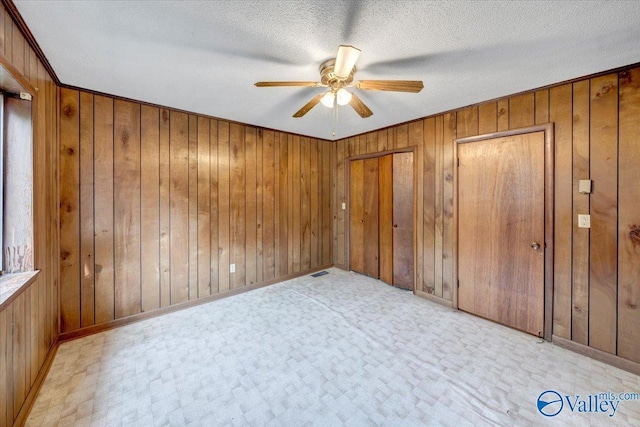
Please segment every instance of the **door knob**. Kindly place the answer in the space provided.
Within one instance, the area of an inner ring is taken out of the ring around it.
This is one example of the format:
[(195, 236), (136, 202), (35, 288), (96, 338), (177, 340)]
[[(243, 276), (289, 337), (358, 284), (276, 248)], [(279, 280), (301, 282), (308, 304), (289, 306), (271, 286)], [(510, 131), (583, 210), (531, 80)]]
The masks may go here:
[(396, 228), (399, 226), (396, 224), (394, 224), (393, 227)]
[(535, 249), (533, 250), (538, 250), (540, 248), (540, 244), (536, 242), (532, 242), (531, 244), (531, 248)]
[(361, 225), (364, 221), (362, 220), (360, 220)]

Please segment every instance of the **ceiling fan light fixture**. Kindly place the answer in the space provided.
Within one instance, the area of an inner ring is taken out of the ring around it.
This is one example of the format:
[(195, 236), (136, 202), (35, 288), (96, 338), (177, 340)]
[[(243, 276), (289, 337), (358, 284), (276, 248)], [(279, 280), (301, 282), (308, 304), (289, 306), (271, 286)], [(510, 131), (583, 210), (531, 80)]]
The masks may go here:
[(334, 98), (335, 96), (333, 92), (329, 91), (321, 98), (321, 103), (325, 106), (329, 108), (332, 108), (334, 103)]
[(338, 105), (343, 106), (349, 104), (352, 98), (352, 94), (343, 88), (342, 88), (337, 91), (336, 96)]

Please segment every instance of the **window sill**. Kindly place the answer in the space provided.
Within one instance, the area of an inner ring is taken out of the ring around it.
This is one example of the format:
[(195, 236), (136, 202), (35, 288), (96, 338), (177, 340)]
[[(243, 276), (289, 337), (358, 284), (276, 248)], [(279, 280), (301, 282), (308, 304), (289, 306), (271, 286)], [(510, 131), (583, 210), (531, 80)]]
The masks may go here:
[(29, 285), (33, 283), (39, 274), (39, 270), (24, 272), (7, 274), (0, 276), (0, 310), (1, 310), (19, 296)]

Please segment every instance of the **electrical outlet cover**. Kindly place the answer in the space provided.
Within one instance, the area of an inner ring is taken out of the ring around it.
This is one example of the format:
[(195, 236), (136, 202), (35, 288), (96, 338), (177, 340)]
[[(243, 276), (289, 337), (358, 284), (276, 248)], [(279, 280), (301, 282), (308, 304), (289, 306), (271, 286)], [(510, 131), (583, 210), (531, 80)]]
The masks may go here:
[(579, 216), (578, 214), (578, 227), (581, 228), (590, 228), (590, 215), (584, 215), (580, 214)]

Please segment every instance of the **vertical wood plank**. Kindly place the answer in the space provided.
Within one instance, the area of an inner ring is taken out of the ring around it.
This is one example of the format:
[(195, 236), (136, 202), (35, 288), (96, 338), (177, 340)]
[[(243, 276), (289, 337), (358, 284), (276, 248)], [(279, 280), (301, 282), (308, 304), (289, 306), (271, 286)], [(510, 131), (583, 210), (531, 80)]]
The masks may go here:
[(535, 96), (535, 124), (544, 124), (549, 123), (549, 89), (544, 90), (536, 91)]
[(553, 334), (570, 339), (571, 335), (571, 288), (572, 216), (571, 202), (572, 198), (572, 175), (566, 172), (572, 170), (572, 84), (555, 87), (550, 90), (550, 121), (554, 122), (555, 156), (555, 190), (554, 261), (554, 277)]
[(572, 232), (573, 236), (572, 259), (572, 313), (571, 317), (572, 325), (571, 339), (584, 345), (588, 345), (589, 280), (589, 228), (578, 228), (578, 215), (589, 213), (589, 194), (580, 194), (578, 190), (579, 180), (584, 179), (589, 179), (590, 175), (589, 164), (589, 130), (590, 88), (589, 79), (573, 84), (573, 180), (572, 191), (573, 197)]
[(38, 351), (39, 344), (38, 340), (39, 336), (39, 319), (40, 315), (39, 310), (39, 302), (40, 282), (44, 279), (37, 278), (30, 288), (30, 300), (28, 303), (30, 307), (30, 331), (28, 335), (30, 342), (30, 361), (28, 362), (30, 370), (30, 380), (27, 385), (29, 390), (30, 390), (35, 381), (41, 366), (39, 362)]
[(25, 70), (25, 63), (24, 50), (25, 40), (19, 28), (14, 24), (12, 26), (12, 56), (8, 56), (20, 74), (24, 74)]
[(160, 307), (160, 187), (160, 112), (158, 108), (142, 105), (141, 110), (141, 256), (141, 308), (143, 312), (153, 310)]
[(41, 130), (38, 135), (46, 135), (46, 144), (50, 149), (50, 160), (48, 164), (51, 169), (50, 182), (54, 183), (54, 192), (48, 192), (50, 199), (49, 212), (51, 213), (49, 227), (52, 245), (49, 253), (51, 261), (49, 265), (52, 270), (50, 277), (51, 285), (46, 287), (47, 301), (47, 317), (48, 325), (45, 336), (47, 349), (51, 347), (58, 332), (62, 330), (61, 322), (60, 295), (60, 280), (61, 276), (60, 265), (58, 261), (60, 237), (59, 195), (61, 186), (60, 157), (59, 147), (60, 142), (58, 130), (60, 129), (60, 118), (56, 106), (60, 105), (61, 93), (44, 69), (43, 65), (39, 62), (38, 73), (45, 81), (45, 95), (47, 99), (47, 109), (44, 104), (39, 104), (40, 117), (45, 117), (44, 124), (40, 121)]
[(231, 182), (230, 193), (230, 262), (235, 265), (236, 272), (231, 274), (231, 287), (232, 289), (244, 286), (246, 274), (245, 267), (245, 205), (246, 197), (245, 193), (246, 189), (245, 176), (245, 152), (244, 127), (234, 123), (230, 123), (230, 144), (231, 148), (230, 157)]
[(94, 116), (93, 95), (81, 91), (80, 96), (80, 214), (80, 269), (81, 281), (80, 290), (81, 300), (80, 315), (81, 327), (93, 325), (95, 321), (94, 312), (94, 234), (94, 156), (93, 152), (94, 146)]
[(506, 98), (497, 101), (497, 119), (498, 131), (503, 131), (509, 129), (509, 100)]
[[(5, 51), (5, 23), (6, 17), (8, 14), (5, 8), (3, 3), (3, 5), (0, 5), (0, 52), (4, 53)], [(2, 421), (2, 419), (0, 416), (0, 421)]]
[(378, 144), (377, 137), (378, 133), (376, 132), (370, 132), (366, 134), (366, 153), (374, 153), (378, 151)]
[[(48, 94), (45, 78), (46, 73), (42, 65), (31, 49), (30, 57), (31, 76), (35, 86), (39, 88), (40, 92), (36, 98), (37, 120), (34, 124), (35, 138), (38, 145), (44, 149), (44, 168), (42, 177), (44, 196), (42, 200), (43, 223), (37, 226), (42, 230), (46, 230), (44, 239), (45, 247), (41, 250), (45, 265), (38, 264), (36, 268), (44, 268), (44, 277), (39, 280), (38, 323), (38, 368), (43, 363), (49, 348), (48, 337), (53, 334), (50, 324), (51, 316), (49, 312), (51, 302), (48, 296), (54, 285), (55, 269), (58, 259), (58, 241), (52, 237), (57, 235), (58, 229), (57, 212), (59, 208), (58, 191), (58, 176), (56, 171), (58, 144), (47, 144), (47, 134), (52, 132), (46, 129), (47, 117), (59, 115), (55, 103), (50, 103), (51, 98)], [(3, 418), (0, 414), (0, 425)], [(0, 349), (0, 355), (4, 354)], [(58, 303), (56, 298), (56, 307)]]
[[(310, 139), (303, 136), (300, 140), (300, 231), (301, 235), (300, 262), (300, 270), (303, 271), (310, 269), (311, 241), (310, 198), (310, 171), (311, 167), (310, 162)], [(366, 142), (364, 138), (359, 139)], [(366, 146), (363, 148), (366, 150)]]
[(395, 131), (395, 139), (396, 137), (395, 146), (396, 148), (400, 148), (407, 147), (409, 143), (408, 134), (408, 124), (402, 124), (394, 127)]
[(189, 144), (189, 126), (187, 114), (170, 111), (170, 216), (169, 220), (170, 228), (170, 301), (171, 305), (189, 300)]
[[(13, 335), (15, 331), (12, 325), (13, 323), (13, 314), (15, 302), (5, 307), (5, 308), (1, 313), (5, 314), (6, 336), (6, 345), (4, 351), (1, 355), (4, 362), (4, 367), (6, 371), (6, 386), (7, 392), (1, 396), (6, 404), (6, 425), (9, 426), (13, 425), (14, 415), (14, 401), (15, 397), (14, 392), (14, 384), (15, 380), (13, 370), (13, 344), (14, 340)], [(3, 415), (0, 411), (0, 417)]]
[[(288, 149), (289, 145), (288, 141), (289, 135), (282, 134), (279, 143), (279, 152), (275, 154), (279, 156), (278, 186), (279, 200), (279, 225), (280, 229), (275, 231), (279, 233), (279, 263), (277, 275), (281, 276), (287, 274), (289, 262), (288, 253), (289, 226), (288, 217), (288, 211), (290, 203), (288, 195), (289, 170), (288, 165), (289, 153)], [(266, 195), (268, 187), (266, 183), (268, 179), (268, 157), (266, 157), (269, 148), (268, 143), (268, 132), (265, 131), (264, 152), (264, 160), (265, 187), (264, 194)], [(267, 199), (265, 199), (265, 203), (263, 207), (264, 215), (264, 240), (267, 241), (267, 224), (266, 222), (268, 210)]]
[(330, 168), (333, 172), (331, 182), (331, 202), (332, 206), (331, 219), (331, 235), (332, 257), (332, 263), (335, 265), (339, 265), (337, 259), (337, 255), (339, 252), (337, 237), (337, 233), (338, 229), (337, 225), (338, 221), (338, 208), (339, 204), (338, 199), (337, 178), (338, 162), (337, 150), (338, 142), (336, 142), (331, 144), (330, 151), (330, 160), (331, 158)]
[(10, 382), (9, 371), (8, 367), (11, 359), (7, 354), (12, 339), (9, 333), (6, 313), (9, 311), (4, 309), (0, 311), (0, 426), (7, 426), (12, 425), (12, 421), (8, 420), (9, 411), (7, 405), (9, 397), (12, 393)]
[(591, 175), (594, 182), (594, 188), (591, 194), (590, 266), (589, 345), (600, 350), (616, 354), (617, 318), (617, 260), (618, 238), (617, 227), (618, 211), (617, 207), (618, 167), (618, 74), (612, 74), (591, 79), (591, 119), (590, 132), (591, 136), (590, 151)]
[(413, 203), (415, 204), (415, 222), (412, 226), (415, 243), (415, 260), (416, 264), (413, 267), (415, 274), (415, 289), (421, 290), (424, 279), (423, 261), (424, 243), (423, 216), (424, 218), (423, 187), (423, 162), (424, 156), (423, 152), (424, 148), (424, 120), (420, 120), (409, 123), (408, 136), (409, 140), (408, 145), (416, 147), (412, 164), (414, 167), (414, 171), (411, 175), (414, 179), (412, 186), (416, 189)]
[(79, 190), (80, 186), (79, 123), (79, 91), (62, 88), (60, 92), (61, 97), (60, 112), (60, 239), (60, 279), (61, 287), (60, 292), (61, 328), (63, 332), (71, 331), (80, 328), (80, 235)]
[[(263, 131), (260, 127), (256, 133), (255, 153), (256, 175), (256, 282), (259, 283), (263, 282), (263, 230), (264, 226), (263, 213), (263, 189), (264, 185), (263, 176)], [(279, 188), (275, 194), (276, 198), (276, 206), (280, 206), (279, 195)], [(279, 257), (281, 255), (278, 244), (276, 248)], [(279, 265), (275, 265), (276, 274), (278, 275)], [(275, 229), (275, 233), (279, 233), (280, 225)], [(275, 155), (279, 157), (279, 147)], [(278, 168), (278, 174), (280, 173)], [(278, 217), (279, 218), (279, 210)]]
[(188, 249), (188, 300), (198, 299), (198, 209), (197, 205), (198, 201), (198, 131), (197, 127), (198, 121), (196, 115), (189, 115), (188, 120)]
[(323, 196), (318, 175), (321, 164), (321, 159), (319, 143), (317, 139), (312, 139), (310, 142), (310, 148), (309, 167), (308, 172), (309, 176), (309, 191), (308, 196), (310, 197), (309, 204), (310, 226), (309, 237), (310, 241), (309, 268), (314, 268), (320, 266), (321, 241), (320, 228), (322, 209), (319, 198)]
[(322, 165), (319, 169), (320, 171), (322, 190), (322, 197), (319, 199), (322, 206), (322, 219), (321, 234), (322, 240), (321, 265), (329, 265), (333, 263), (332, 256), (332, 244), (333, 242), (332, 229), (333, 220), (332, 215), (332, 184), (334, 173), (334, 169), (332, 161), (332, 151), (336, 144), (326, 141), (319, 141), (319, 146), (321, 149), (321, 155)]
[(488, 102), (490, 103), (481, 104), (478, 108), (478, 133), (481, 134), (492, 133), (497, 131), (497, 102)]
[(114, 216), (115, 302), (115, 315), (117, 319), (140, 312), (141, 299), (140, 288), (141, 284), (140, 205), (140, 104), (116, 100), (114, 104), (114, 120), (115, 128), (114, 151)]
[(625, 191), (619, 191), (618, 260), (618, 355), (640, 364), (640, 288), (637, 283), (640, 276), (640, 192), (637, 185), (640, 181), (640, 145), (640, 124), (638, 120), (640, 116), (640, 68), (620, 73), (619, 140), (619, 167), (618, 186)]
[(218, 214), (219, 276), (219, 292), (227, 292), (230, 288), (229, 274), (230, 254), (230, 246), (229, 248), (230, 236), (229, 232), (230, 224), (230, 203), (229, 199), (230, 193), (230, 149), (229, 122), (219, 121), (218, 124)]
[(280, 225), (279, 221), (280, 217), (280, 199), (279, 201), (280, 194), (278, 190), (278, 184), (280, 165), (280, 143), (283, 133), (281, 132), (275, 132), (274, 135), (273, 151), (274, 165), (274, 175), (273, 182), (274, 188), (273, 192), (274, 196), (274, 225), (273, 229), (274, 251), (274, 273), (277, 278), (280, 259), (280, 253), (279, 249), (280, 245)]
[(12, 358), (13, 362), (12, 370), (13, 386), (13, 408), (14, 420), (21, 407), (26, 395), (26, 378), (25, 373), (26, 369), (25, 358), (26, 349), (25, 342), (25, 322), (24, 318), (25, 314), (25, 307), (24, 305), (25, 293), (23, 293), (15, 299), (13, 303), (13, 328), (11, 345), (13, 352)]
[(301, 269), (301, 239), (302, 241), (301, 230), (301, 165), (300, 161), (301, 157), (301, 138), (297, 135), (293, 137), (292, 148), (290, 155), (292, 159), (292, 197), (291, 201), (292, 215), (292, 268), (290, 272), (299, 272)]
[(346, 184), (345, 169), (348, 165), (346, 164), (347, 150), (347, 140), (342, 139), (336, 142), (336, 203), (335, 211), (337, 212), (336, 231), (336, 252), (334, 258), (337, 265), (347, 268), (346, 261), (346, 255), (345, 216), (345, 211), (342, 207), (342, 203), (346, 203)]
[(94, 101), (95, 116), (94, 131), (94, 172), (95, 236), (94, 240), (95, 274), (95, 322), (100, 324), (114, 319), (114, 300), (115, 296), (114, 267), (114, 174), (114, 142), (113, 99), (101, 96), (95, 96)]
[(434, 294), (438, 297), (443, 297), (443, 203), (444, 199), (443, 194), (443, 179), (444, 175), (443, 166), (443, 155), (444, 115), (435, 116), (435, 211), (435, 226), (434, 228), (435, 238)]
[(422, 244), (423, 248), (422, 259), (423, 280), (421, 284), (418, 281), (418, 288), (425, 292), (432, 294), (435, 292), (435, 238), (436, 176), (436, 118), (432, 117), (424, 120), (424, 124), (423, 139), (424, 143), (423, 156), (423, 194), (422, 198), (423, 210), (422, 220), (423, 226), (423, 233)]
[(455, 113), (448, 113), (444, 115), (443, 132), (443, 174), (444, 178), (443, 187), (443, 247), (442, 256), (443, 260), (442, 277), (443, 298), (450, 301), (453, 299), (453, 250), (454, 246), (453, 237), (453, 172), (454, 165), (453, 152), (453, 144), (456, 137), (456, 117)]
[(348, 138), (347, 143), (347, 149), (348, 157), (356, 156), (359, 155), (359, 145), (358, 141), (356, 137), (351, 137), (353, 138)]
[(535, 95), (532, 91), (524, 94), (513, 96), (509, 98), (509, 129), (515, 129), (534, 125), (535, 119)]
[(13, 28), (14, 24), (12, 19), (10, 15), (5, 11), (4, 16), (4, 53), (7, 58), (12, 58), (13, 40)]
[(160, 269), (160, 303), (161, 307), (165, 307), (171, 304), (171, 268), (170, 247), (171, 243), (170, 224), (170, 190), (171, 186), (170, 177), (170, 112), (166, 109), (160, 110), (159, 134), (159, 224), (160, 228), (159, 233)]
[(219, 292), (219, 255), (220, 251), (219, 240), (219, 186), (218, 163), (218, 129), (219, 121), (211, 119), (209, 123), (210, 145), (210, 233), (211, 273), (210, 271), (211, 283), (211, 294), (215, 294)]
[(377, 151), (380, 152), (386, 151), (388, 150), (387, 141), (387, 130), (381, 130), (377, 132), (377, 147), (378, 145)]
[(246, 284), (248, 285), (257, 283), (257, 205), (256, 200), (257, 196), (256, 177), (256, 172), (257, 168), (256, 161), (256, 128), (245, 126), (245, 161), (246, 165), (245, 170), (246, 190), (245, 188), (246, 200), (246, 219), (245, 242)]
[(358, 148), (358, 153), (362, 155), (367, 153), (367, 146), (366, 135), (363, 134), (356, 137)]
[(457, 111), (456, 115), (457, 137), (459, 138), (476, 135), (478, 134), (479, 122), (479, 111), (478, 106), (471, 106)]
[(23, 319), (22, 317), (24, 336), (24, 365), (25, 391), (25, 398), (30, 388), (31, 382), (31, 369), (30, 365), (31, 357), (31, 341), (30, 337), (31, 333), (31, 297), (33, 285), (23, 291), (24, 310)]
[(198, 236), (197, 239), (198, 293), (198, 297), (206, 296), (211, 294), (211, 228), (210, 219), (211, 205), (210, 201), (211, 197), (210, 184), (210, 119), (203, 117), (198, 117), (197, 127), (198, 131), (197, 136), (197, 225)]
[(263, 195), (263, 258), (264, 280), (270, 280), (277, 277), (277, 269), (275, 263), (276, 258), (275, 253), (277, 249), (275, 246), (275, 234), (279, 231), (275, 229), (275, 199), (277, 172), (275, 168), (275, 133), (272, 131), (264, 131), (263, 138), (263, 178), (264, 182)]

